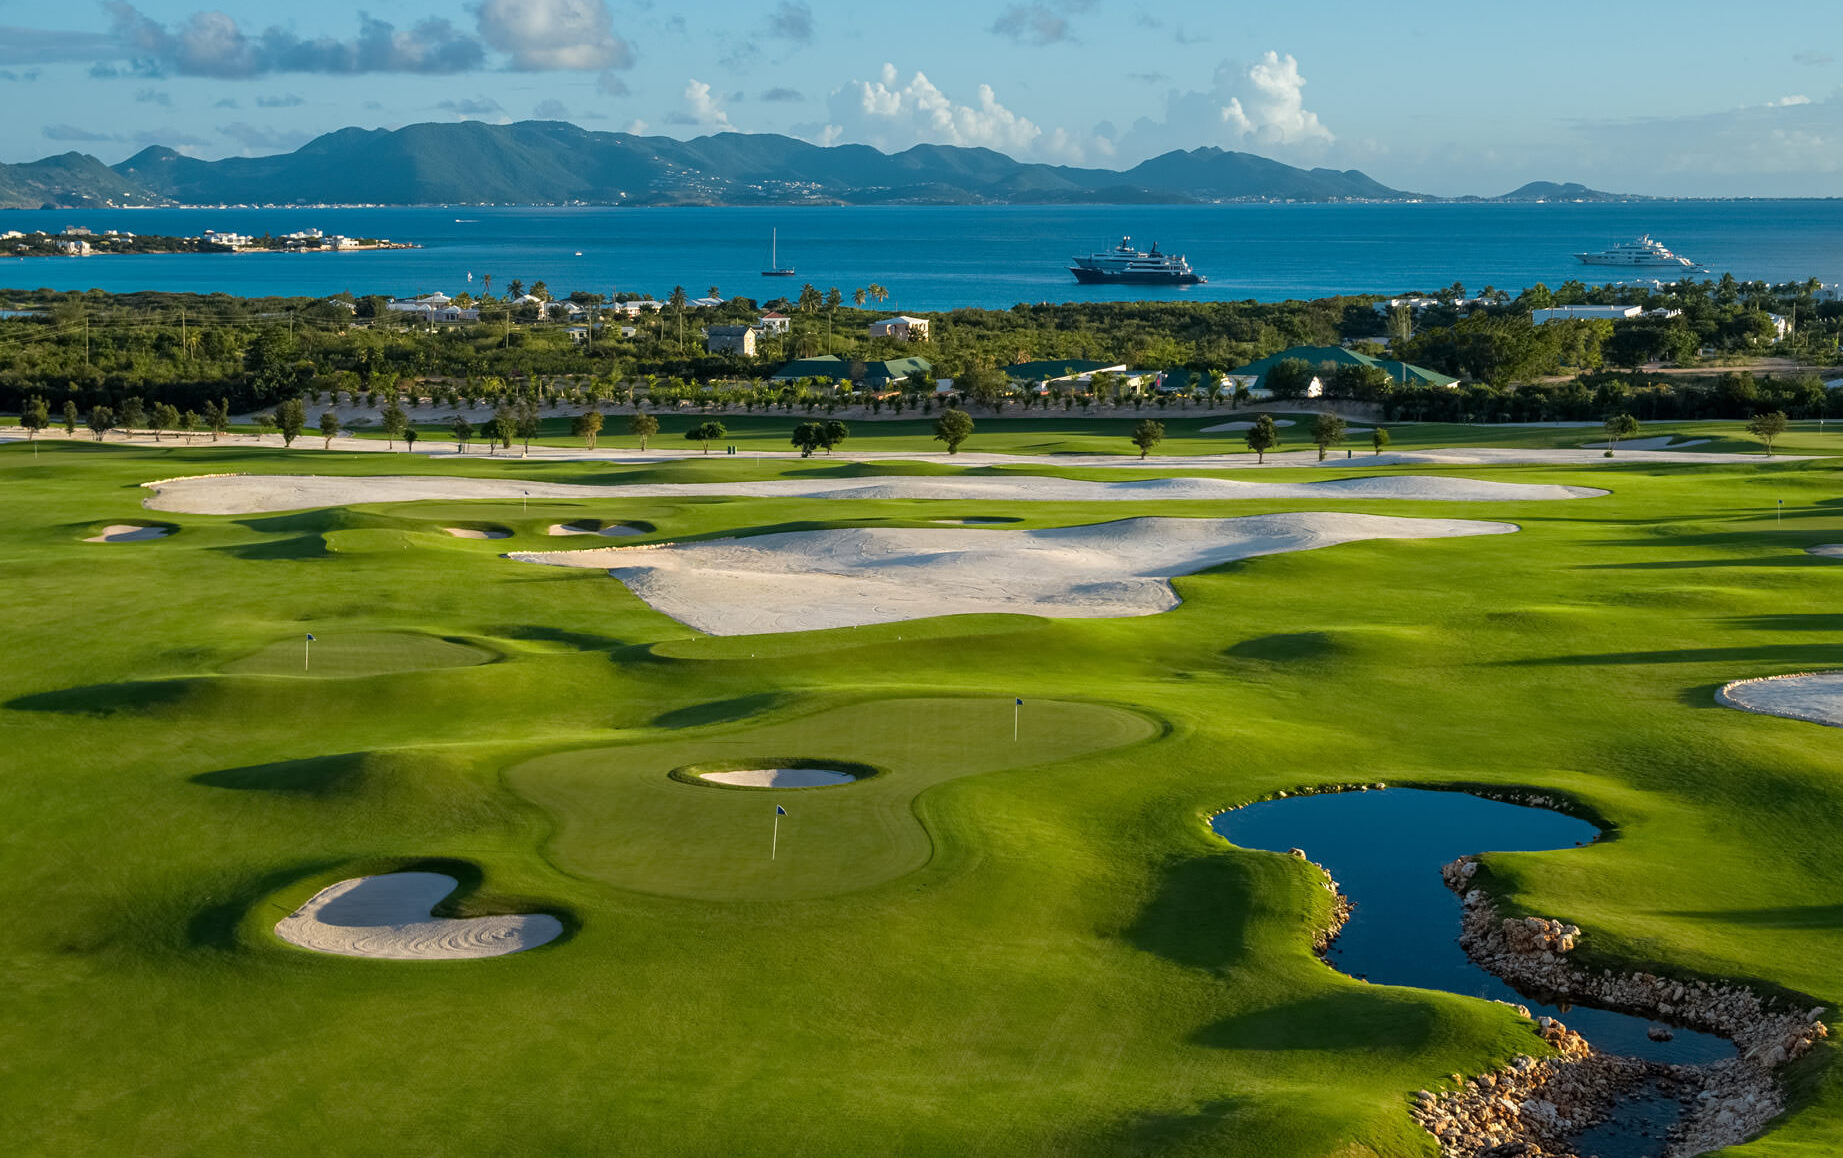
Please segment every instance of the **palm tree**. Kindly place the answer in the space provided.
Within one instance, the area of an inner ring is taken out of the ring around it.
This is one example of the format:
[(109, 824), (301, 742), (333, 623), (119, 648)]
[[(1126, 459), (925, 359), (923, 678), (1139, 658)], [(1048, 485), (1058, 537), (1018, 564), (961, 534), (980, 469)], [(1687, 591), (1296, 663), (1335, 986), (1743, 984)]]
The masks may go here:
[(880, 304), (889, 298), (889, 291), (884, 287), (876, 283), (871, 283), (867, 288), (870, 298)]
[(861, 287), (854, 290), (853, 295), (854, 305), (861, 310), (864, 306), (867, 298), (867, 290)]
[(687, 302), (687, 296), (683, 286), (675, 286), (669, 299), (669, 303), (677, 314), (679, 323), (680, 353), (684, 353), (684, 321)]
[(721, 297), (719, 287), (713, 285), (709, 287), (708, 296), (713, 299), (720, 299)]
[(482, 275), (485, 296), (490, 297), (493, 278), (492, 274), (488, 273)]

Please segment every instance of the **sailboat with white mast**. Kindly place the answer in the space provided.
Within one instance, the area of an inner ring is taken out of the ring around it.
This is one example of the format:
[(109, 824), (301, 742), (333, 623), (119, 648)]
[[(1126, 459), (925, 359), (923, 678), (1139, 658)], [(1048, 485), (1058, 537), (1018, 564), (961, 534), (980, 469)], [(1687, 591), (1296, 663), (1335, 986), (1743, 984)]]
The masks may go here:
[(781, 267), (778, 262), (778, 228), (771, 232), (771, 258), (770, 267), (761, 271), (763, 277), (792, 277), (796, 275), (796, 269), (791, 266)]

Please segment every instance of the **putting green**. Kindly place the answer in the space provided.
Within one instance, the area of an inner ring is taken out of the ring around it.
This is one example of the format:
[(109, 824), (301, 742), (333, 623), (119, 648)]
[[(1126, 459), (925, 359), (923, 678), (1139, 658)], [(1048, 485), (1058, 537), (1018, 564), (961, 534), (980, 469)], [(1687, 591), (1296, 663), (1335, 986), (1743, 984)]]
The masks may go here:
[(229, 674), (338, 678), (363, 677), (421, 670), (473, 666), (489, 663), (496, 657), (487, 649), (459, 641), (415, 632), (317, 633), (308, 660), (304, 636), (280, 640), (224, 666), (223, 670)]
[[(720, 732), (684, 742), (593, 749), (546, 756), (511, 769), (506, 778), (513, 788), (551, 813), (558, 826), (548, 852), (564, 870), (642, 892), (720, 900), (783, 900), (827, 896), (871, 887), (926, 865), (934, 845), (912, 805), (919, 792), (944, 781), (1003, 769), (1057, 763), (1150, 739), (1160, 730), (1152, 719), (1117, 707), (1065, 701), (1031, 701), (1022, 708), (1014, 741), (1012, 699), (901, 698), (859, 703), (780, 723)], [(735, 792), (674, 780), (669, 772), (688, 763), (778, 756), (860, 761), (889, 769), (885, 774), (823, 791)], [(771, 850), (776, 805), (788, 809), (780, 827), (778, 849)]]

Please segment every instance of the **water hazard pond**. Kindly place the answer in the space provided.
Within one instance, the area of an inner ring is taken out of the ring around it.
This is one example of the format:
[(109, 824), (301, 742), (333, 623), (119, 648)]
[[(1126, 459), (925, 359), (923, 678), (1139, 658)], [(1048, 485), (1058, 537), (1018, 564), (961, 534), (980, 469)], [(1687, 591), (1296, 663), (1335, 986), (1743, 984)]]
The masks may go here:
[[(1591, 843), (1601, 834), (1593, 824), (1549, 810), (1494, 801), (1460, 792), (1394, 789), (1304, 795), (1256, 803), (1212, 817), (1211, 827), (1240, 847), (1281, 852), (1298, 847), (1330, 872), (1356, 907), (1326, 956), (1339, 971), (1376, 983), (1432, 989), (1525, 1005), (1533, 1016), (1556, 1016), (1602, 1051), (1672, 1064), (1698, 1064), (1734, 1056), (1735, 1046), (1719, 1036), (1675, 1027), (1670, 1042), (1651, 1041), (1647, 1030), (1662, 1023), (1614, 1011), (1548, 1003), (1522, 994), (1472, 962), (1459, 944), (1461, 900), (1444, 886), (1439, 868), (1462, 856), (1487, 852), (1564, 850)], [(1654, 1136), (1675, 1116), (1675, 1106), (1660, 1104), (1626, 1106), (1587, 1153), (1638, 1154), (1652, 1152), (1630, 1133)]]

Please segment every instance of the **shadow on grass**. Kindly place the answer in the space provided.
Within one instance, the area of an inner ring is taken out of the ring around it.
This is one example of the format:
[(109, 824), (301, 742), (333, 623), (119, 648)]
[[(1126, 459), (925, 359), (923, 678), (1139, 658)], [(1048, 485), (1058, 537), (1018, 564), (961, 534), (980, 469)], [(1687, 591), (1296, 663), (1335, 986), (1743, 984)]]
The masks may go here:
[(187, 697), (201, 681), (183, 677), (182, 679), (138, 681), (85, 686), (20, 696), (5, 702), (4, 706), (10, 710), (105, 716), (118, 713), (147, 711), (177, 703)]
[(585, 651), (608, 651), (627, 646), (626, 641), (608, 637), (531, 624), (499, 626), (488, 630), (488, 634), (514, 640), (563, 644)]
[(1843, 929), (1843, 903), (1823, 905), (1792, 906), (1746, 910), (1668, 911), (1666, 916), (1721, 923), (1780, 929)]
[(1302, 633), (1268, 635), (1242, 641), (1224, 649), (1221, 654), (1229, 658), (1267, 662), (1321, 661), (1334, 658), (1345, 651), (1331, 635), (1323, 632), (1306, 632)]
[(1843, 613), (1810, 613), (1806, 614), (1785, 614), (1730, 617), (1727, 621), (1733, 627), (1746, 630), (1811, 632), (1826, 631), (1843, 631)]
[(1668, 651), (1646, 651), (1527, 658), (1502, 662), (1502, 666), (1532, 667), (1549, 666), (1596, 666), (1728, 662), (1736, 663), (1835, 666), (1843, 663), (1843, 643), (1687, 649)]
[(1131, 1118), (1121, 1125), (1117, 1137), (1108, 1138), (1105, 1153), (1112, 1155), (1152, 1155), (1164, 1156), (1224, 1152), (1225, 1138), (1236, 1136), (1247, 1129), (1247, 1114), (1258, 1106), (1254, 1099), (1246, 1097), (1227, 1097), (1203, 1102), (1192, 1110), (1147, 1113)]
[(1217, 1049), (1268, 1051), (1290, 1050), (1345, 1051), (1361, 1049), (1410, 1054), (1426, 1046), (1436, 1020), (1436, 1010), (1422, 1003), (1387, 999), (1369, 989), (1342, 989), (1328, 994), (1262, 1009), (1205, 1027), (1194, 1036), (1195, 1043)]
[(766, 712), (787, 702), (791, 698), (783, 694), (770, 692), (724, 700), (697, 704), (665, 712), (655, 717), (649, 724), (654, 727), (685, 728), (744, 720)]
[(190, 782), (201, 786), (244, 791), (256, 790), (317, 796), (332, 795), (351, 785), (363, 775), (365, 759), (362, 754), (342, 754), (199, 773), (189, 778)]
[(330, 553), (322, 535), (313, 533), (280, 539), (273, 539), (255, 543), (215, 547), (210, 550), (239, 559), (261, 561), (314, 559), (328, 557)]
[(1125, 931), (1125, 938), (1137, 948), (1184, 966), (1203, 969), (1222, 969), (1245, 955), (1244, 936), (1248, 911), (1240, 899), (1249, 896), (1255, 887), (1247, 868), (1234, 857), (1200, 857), (1178, 863), (1166, 871), (1154, 896)]

